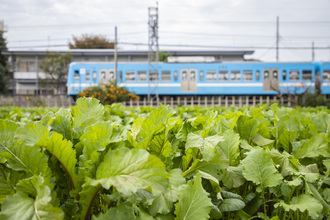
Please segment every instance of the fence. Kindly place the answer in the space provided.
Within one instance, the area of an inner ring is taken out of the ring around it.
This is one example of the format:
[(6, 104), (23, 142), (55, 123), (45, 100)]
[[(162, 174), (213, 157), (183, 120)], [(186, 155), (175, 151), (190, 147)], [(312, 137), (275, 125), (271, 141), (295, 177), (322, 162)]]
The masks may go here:
[[(202, 96), (204, 97), (196, 96), (178, 96), (174, 97), (162, 97), (158, 100), (153, 100), (148, 101), (146, 97), (140, 99), (135, 101), (131, 100), (123, 103), (124, 106), (129, 107), (152, 106), (156, 107), (160, 105), (160, 103), (164, 105), (169, 105), (170, 107), (181, 106), (201, 106), (210, 107), (217, 106), (228, 107), (233, 106), (237, 107), (250, 106), (255, 106), (259, 104), (267, 104), (278, 103), (283, 106), (287, 106), (291, 107), (298, 105), (298, 96), (281, 96), (283, 97), (275, 96)], [(32, 95), (31, 96), (21, 95), (11, 96), (13, 95), (0, 95), (0, 106), (35, 107), (33, 106), (56, 107), (68, 107), (72, 106), (76, 104), (71, 97), (64, 95), (40, 95), (36, 96)], [(330, 102), (330, 96), (325, 97), (326, 101)]]

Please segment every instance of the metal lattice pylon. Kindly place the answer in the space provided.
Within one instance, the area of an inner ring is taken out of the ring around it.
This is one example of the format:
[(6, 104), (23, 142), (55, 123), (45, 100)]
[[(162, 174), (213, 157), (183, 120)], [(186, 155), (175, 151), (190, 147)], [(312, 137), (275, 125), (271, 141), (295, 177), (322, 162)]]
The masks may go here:
[(154, 98), (158, 101), (159, 100), (158, 93), (158, 77), (159, 73), (158, 66), (159, 57), (158, 32), (158, 6), (156, 7), (149, 7), (148, 10), (149, 19), (148, 20), (148, 28), (149, 26), (148, 35), (148, 88), (148, 101), (149, 101)]

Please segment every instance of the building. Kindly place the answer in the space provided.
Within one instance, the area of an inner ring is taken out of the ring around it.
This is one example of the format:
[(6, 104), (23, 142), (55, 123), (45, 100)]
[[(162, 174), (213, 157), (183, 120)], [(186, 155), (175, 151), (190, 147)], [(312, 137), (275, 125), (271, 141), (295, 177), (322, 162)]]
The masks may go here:
[[(46, 55), (47, 51), (24, 50), (11, 50), (3, 52), (4, 54), (9, 56), (9, 60), (12, 72), (13, 72), (13, 78), (10, 89), (14, 94), (36, 94), (37, 90), (41, 94), (54, 94), (55, 92), (53, 88), (48, 86), (42, 86), (39, 79), (46, 79), (46, 75), (42, 71), (39, 66)], [(244, 57), (246, 55), (250, 55), (255, 52), (250, 50), (238, 51), (217, 51), (213, 50), (205, 51), (194, 51), (190, 50), (188, 51), (162, 51), (166, 53), (170, 53), (173, 57), (213, 57), (214, 62), (239, 62), (246, 61)], [(114, 49), (72, 49), (74, 50), (52, 51), (48, 51), (51, 52), (63, 54), (69, 51), (73, 57), (75, 62), (83, 61), (94, 62), (114, 62)], [(148, 51), (119, 51), (117, 53), (118, 62), (148, 62)], [(67, 92), (63, 90), (59, 94), (64, 94)], [(67, 79), (63, 79), (64, 85)]]

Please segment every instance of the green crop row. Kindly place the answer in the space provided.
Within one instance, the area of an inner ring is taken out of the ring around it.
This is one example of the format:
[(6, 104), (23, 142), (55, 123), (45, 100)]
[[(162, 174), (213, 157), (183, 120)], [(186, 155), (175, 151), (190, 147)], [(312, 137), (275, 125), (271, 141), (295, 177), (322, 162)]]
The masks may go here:
[(95, 98), (79, 98), (76, 106), (69, 109), (34, 109), (0, 108), (0, 219), (197, 219), (330, 219), (330, 111), (324, 108), (283, 108), (276, 105), (268, 106), (238, 108), (193, 108), (179, 107), (174, 109), (164, 106), (158, 108), (144, 107), (134, 109), (124, 108), (119, 104), (104, 106)]

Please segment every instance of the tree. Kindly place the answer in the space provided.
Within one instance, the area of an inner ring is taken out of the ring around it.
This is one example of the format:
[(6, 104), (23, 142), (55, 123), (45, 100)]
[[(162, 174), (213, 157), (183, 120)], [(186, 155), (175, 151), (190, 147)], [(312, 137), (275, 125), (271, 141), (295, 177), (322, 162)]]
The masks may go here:
[(40, 66), (42, 70), (46, 73), (47, 79), (45, 80), (51, 80), (52, 87), (53, 86), (56, 90), (56, 94), (60, 94), (61, 88), (65, 86), (66, 81), (68, 72), (69, 65), (70, 63), (73, 59), (70, 52), (68, 52), (64, 54), (58, 54), (60, 53), (55, 54), (52, 52), (47, 54), (45, 58), (42, 62)]
[(0, 93), (6, 93), (7, 91), (7, 87), (9, 79), (10, 72), (9, 71), (7, 64), (8, 57), (2, 54), (3, 51), (7, 50), (6, 43), (6, 42), (3, 36), (3, 32), (1, 30), (0, 32)]
[(70, 42), (69, 44), (69, 48), (72, 49), (114, 49), (115, 43), (116, 42), (112, 41), (109, 40), (105, 37), (98, 35), (92, 35), (84, 34), (80, 37), (77, 37), (73, 36), (73, 43)]

